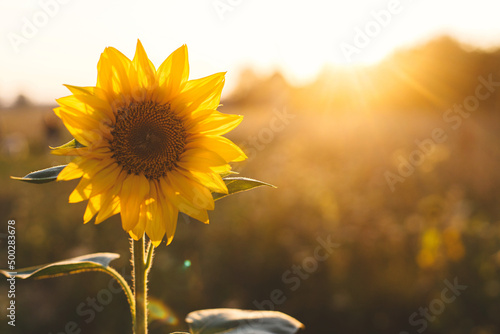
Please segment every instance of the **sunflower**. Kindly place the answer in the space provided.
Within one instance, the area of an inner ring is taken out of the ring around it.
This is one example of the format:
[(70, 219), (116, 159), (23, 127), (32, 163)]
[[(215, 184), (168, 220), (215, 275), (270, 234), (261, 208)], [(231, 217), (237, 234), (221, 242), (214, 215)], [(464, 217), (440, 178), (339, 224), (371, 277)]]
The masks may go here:
[(58, 99), (59, 107), (53, 110), (79, 144), (53, 149), (53, 154), (76, 156), (59, 174), (57, 180), (81, 179), (69, 198), (70, 203), (88, 200), (83, 219), (86, 224), (94, 217), (96, 225), (120, 212), (123, 229), (134, 239), (138, 240), (146, 233), (156, 248), (166, 235), (168, 245), (174, 237), (179, 211), (205, 223), (209, 222), (207, 211), (215, 209), (212, 192), (227, 193), (227, 188), (221, 176), (230, 171), (229, 162), (245, 160), (246, 156), (239, 147), (223, 136), (241, 122), (242, 116), (221, 113), (217, 111), (224, 82), (225, 73), (217, 73), (197, 80), (188, 80), (189, 70), (187, 47), (183, 45), (175, 51), (156, 69), (149, 59), (140, 41), (138, 41), (134, 58), (130, 60), (115, 48), (107, 47), (99, 59), (96, 87), (79, 87), (66, 85), (72, 95)]

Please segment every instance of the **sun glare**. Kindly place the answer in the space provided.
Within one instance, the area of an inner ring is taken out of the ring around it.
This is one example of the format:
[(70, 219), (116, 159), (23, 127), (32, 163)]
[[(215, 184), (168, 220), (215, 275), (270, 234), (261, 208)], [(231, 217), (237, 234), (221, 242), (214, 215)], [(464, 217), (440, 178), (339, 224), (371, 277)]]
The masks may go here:
[[(193, 64), (197, 65), (192, 77), (202, 77), (214, 71), (228, 71), (227, 87), (231, 87), (231, 74), (244, 67), (253, 67), (256, 71), (269, 73), (280, 71), (294, 83), (303, 84), (313, 81), (326, 66), (368, 66), (379, 63), (397, 50), (423, 43), (442, 35), (449, 35), (461, 41), (482, 47), (491, 47), (499, 44), (500, 21), (495, 18), (496, 1), (485, 0), (469, 3), (446, 0), (437, 3), (403, 0), (387, 0), (365, 1), (359, 0), (350, 2), (316, 1), (309, 3), (283, 1), (261, 2), (224, 1), (226, 7), (215, 6), (222, 1), (208, 2), (205, 7), (195, 8), (186, 3), (147, 3), (131, 8), (129, 0), (117, 9), (110, 4), (100, 4), (103, 13), (110, 12), (103, 21), (98, 14), (96, 25), (88, 27), (86, 17), (95, 17), (94, 7), (74, 2), (60, 6), (52, 19), (41, 6), (10, 3), (8, 10), (0, 11), (0, 19), (4, 24), (7, 37), (0, 44), (5, 51), (0, 70), (3, 74), (0, 83), (4, 96), (0, 96), (4, 102), (13, 100), (16, 94), (29, 93), (33, 100), (50, 103), (54, 97), (65, 93), (59, 82), (73, 63), (88, 63), (88, 58), (111, 42), (124, 50), (132, 50), (135, 38), (141, 38), (154, 59), (186, 42), (190, 45)], [(89, 66), (74, 74), (73, 81), (92, 82), (96, 75)], [(85, 31), (85, 35), (95, 35), (96, 39), (74, 38), (75, 31)], [(216, 50), (208, 59), (202, 52), (213, 47), (216, 40)], [(64, 49), (54, 55), (54, 45), (65, 45)], [(188, 17), (197, 24), (184, 25), (183, 17)], [(164, 12), (177, 13), (165, 21)], [(180, 34), (172, 34), (179, 26), (184, 26)], [(42, 87), (37, 83), (43, 80), (47, 83)], [(479, 9), (476, 15), (470, 15), (471, 11)], [(47, 22), (38, 20), (47, 15)], [(140, 17), (148, 17), (147, 21), (141, 21)], [(158, 22), (162, 22), (162, 28), (158, 30)], [(36, 54), (36, 60), (30, 60)]]

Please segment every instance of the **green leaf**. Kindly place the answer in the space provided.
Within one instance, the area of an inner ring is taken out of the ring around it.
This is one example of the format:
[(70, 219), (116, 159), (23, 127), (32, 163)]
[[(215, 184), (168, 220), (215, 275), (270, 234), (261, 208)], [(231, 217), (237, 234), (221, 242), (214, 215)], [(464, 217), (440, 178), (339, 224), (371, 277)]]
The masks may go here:
[(300, 329), (305, 327), (299, 321), (283, 313), (274, 311), (254, 311), (234, 309), (208, 309), (189, 313), (186, 320), (190, 328), (191, 333), (196, 334), (287, 334), (294, 334)]
[(18, 180), (31, 183), (45, 183), (50, 182), (56, 180), (59, 174), (67, 165), (59, 165), (30, 173), (23, 177), (17, 177), (11, 176), (11, 179)]
[(277, 188), (273, 185), (257, 180), (244, 177), (225, 177), (223, 179), (228, 189), (228, 194), (214, 193), (212, 195), (215, 201), (232, 194), (252, 189), (256, 187), (264, 186), (268, 186), (273, 188)]
[(0, 273), (8, 277), (14, 277), (23, 279), (30, 278), (35, 278), (40, 279), (57, 276), (66, 275), (77, 273), (84, 271), (107, 271), (110, 262), (115, 259), (120, 257), (120, 255), (115, 253), (95, 253), (69, 259), (54, 263), (36, 266), (20, 269), (14, 271), (0, 270)]
[(59, 165), (30, 173), (23, 177), (17, 177), (11, 176), (11, 179), (18, 180), (31, 183), (38, 183), (38, 184), (50, 182), (56, 180), (59, 174), (67, 165)]

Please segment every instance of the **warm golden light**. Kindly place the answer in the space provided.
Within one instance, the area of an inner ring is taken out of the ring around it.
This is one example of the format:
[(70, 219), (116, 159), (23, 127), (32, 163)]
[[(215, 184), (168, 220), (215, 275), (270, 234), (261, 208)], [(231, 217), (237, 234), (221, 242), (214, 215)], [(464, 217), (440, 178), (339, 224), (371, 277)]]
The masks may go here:
[[(437, 3), (405, 0), (314, 1), (310, 3), (283, 1), (266, 2), (261, 0), (249, 2), (241, 1), (213, 0), (195, 7), (183, 2), (150, 2), (138, 5), (131, 1), (125, 1), (118, 7), (111, 3), (83, 3), (58, 0), (48, 0), (32, 3), (9, 1), (1, 3), (0, 19), (5, 37), (0, 43), (3, 51), (0, 83), (2, 99), (11, 102), (19, 92), (29, 93), (33, 100), (49, 103), (53, 97), (65, 94), (59, 82), (65, 82), (69, 68), (75, 63), (83, 64), (79, 71), (71, 71), (73, 82), (90, 82), (95, 79), (96, 71), (88, 60), (110, 43), (126, 53), (133, 52), (135, 38), (141, 38), (156, 63), (165, 52), (185, 43), (190, 45), (194, 70), (193, 77), (200, 77), (222, 68), (228, 69), (228, 93), (234, 86), (237, 69), (249, 66), (255, 67), (259, 73), (268, 73), (275, 69), (283, 71), (287, 78), (297, 84), (309, 83), (327, 65), (369, 65), (379, 62), (399, 48), (411, 46), (447, 34), (467, 43), (484, 47), (489, 47), (499, 44), (500, 25), (495, 15), (497, 7), (496, 1), (486, 0), (471, 2), (441, 1)], [(213, 47), (216, 41), (216, 49), (209, 55), (203, 51)], [(183, 24), (186, 18), (197, 24)], [(169, 13), (169, 19), (165, 20), (164, 13)], [(94, 24), (88, 25), (90, 18)]]

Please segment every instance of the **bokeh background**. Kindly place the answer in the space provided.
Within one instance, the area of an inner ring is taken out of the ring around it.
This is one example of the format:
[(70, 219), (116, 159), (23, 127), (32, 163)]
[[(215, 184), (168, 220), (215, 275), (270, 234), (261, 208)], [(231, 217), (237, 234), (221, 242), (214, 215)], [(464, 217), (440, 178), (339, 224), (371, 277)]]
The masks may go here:
[[(305, 333), (456, 333), (492, 334), (500, 332), (500, 49), (500, 5), (495, 1), (272, 1), (215, 0), (199, 1), (0, 1), (0, 185), (0, 267), (5, 267), (7, 220), (16, 219), (17, 267), (24, 267), (100, 251), (123, 254), (113, 266), (125, 274), (131, 271), (128, 256), (129, 242), (116, 216), (97, 226), (81, 223), (85, 204), (66, 204), (75, 182), (34, 185), (11, 181), (9, 175), (21, 176), (36, 169), (70, 162), (63, 157), (50, 156), (48, 148), (71, 139), (52, 111), (56, 98), (69, 94), (61, 84), (94, 86), (98, 56), (106, 46), (115, 46), (131, 58), (139, 37), (156, 66), (181, 44), (189, 45), (191, 79), (228, 70), (221, 112), (245, 115), (244, 122), (227, 136), (246, 150), (249, 160), (233, 167), (242, 174), (275, 184), (279, 189), (262, 188), (220, 200), (208, 226), (181, 216), (173, 244), (158, 248), (150, 278), (150, 298), (155, 310), (150, 329), (153, 334), (188, 329), (183, 318), (196, 309), (225, 307), (275, 309), (291, 315), (305, 324)], [(124, 295), (110, 287), (110, 278), (97, 272), (37, 281), (16, 281), (16, 328), (6, 325), (7, 283), (0, 283), (0, 333), (130, 333), (130, 316)]]

